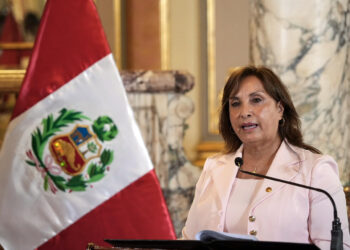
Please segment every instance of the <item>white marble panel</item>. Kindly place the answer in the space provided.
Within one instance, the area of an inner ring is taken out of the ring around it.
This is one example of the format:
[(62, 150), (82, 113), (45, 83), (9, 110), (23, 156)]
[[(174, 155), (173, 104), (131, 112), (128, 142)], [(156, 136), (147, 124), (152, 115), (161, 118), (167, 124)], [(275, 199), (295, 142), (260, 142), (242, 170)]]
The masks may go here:
[(251, 63), (265, 65), (273, 69), (287, 86), (292, 96), (295, 105), (302, 120), (302, 126), (305, 141), (319, 148), (323, 153), (331, 155), (337, 160), (340, 168), (340, 174), (343, 184), (347, 184), (350, 180), (349, 176), (350, 172), (349, 129), (349, 91), (350, 87), (349, 58), (350, 47), (349, 43), (350, 35), (350, 0), (337, 1), (327, 0), (266, 0), (262, 1), (252, 0), (251, 5), (252, 12), (251, 27)]
[(128, 93), (128, 98), (134, 112), (135, 118), (138, 123), (159, 180), (164, 194), (177, 236), (181, 237), (181, 231), (187, 218), (187, 214), (193, 199), (195, 184), (197, 182), (201, 169), (191, 164), (186, 157), (183, 148), (183, 139), (187, 126), (186, 120), (194, 113), (194, 104), (190, 98), (180, 93), (163, 92), (161, 93)]

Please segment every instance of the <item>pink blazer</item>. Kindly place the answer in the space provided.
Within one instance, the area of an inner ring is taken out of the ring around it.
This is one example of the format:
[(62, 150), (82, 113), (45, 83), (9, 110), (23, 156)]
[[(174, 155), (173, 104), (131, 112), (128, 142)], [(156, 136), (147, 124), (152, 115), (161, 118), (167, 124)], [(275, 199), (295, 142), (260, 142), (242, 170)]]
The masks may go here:
[[(256, 237), (263, 241), (277, 241), (307, 243), (313, 243), (322, 249), (330, 249), (331, 229), (333, 218), (333, 209), (330, 201), (324, 194), (317, 192), (266, 179), (264, 179), (249, 209), (249, 215), (246, 220), (247, 226), (247, 234), (254, 230), (257, 232)], [(238, 170), (234, 162), (234, 158), (242, 156), (242, 147), (235, 153), (208, 158), (196, 186), (195, 196), (183, 231), (183, 239), (194, 239), (196, 233), (205, 229), (223, 231), (226, 215), (229, 196)], [(302, 184), (324, 189), (331, 194), (337, 205), (338, 215), (342, 224), (344, 249), (350, 249), (350, 240), (345, 196), (338, 175), (338, 167), (332, 157), (313, 153), (309, 151), (291, 145), (283, 141), (266, 175)]]

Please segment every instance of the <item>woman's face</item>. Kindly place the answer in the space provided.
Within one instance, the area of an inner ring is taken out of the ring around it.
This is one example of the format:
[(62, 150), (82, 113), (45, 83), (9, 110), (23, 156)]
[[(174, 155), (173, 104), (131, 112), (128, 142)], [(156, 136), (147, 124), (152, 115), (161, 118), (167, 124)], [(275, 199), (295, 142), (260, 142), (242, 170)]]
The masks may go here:
[(284, 109), (280, 102), (277, 103), (266, 91), (261, 81), (256, 76), (248, 76), (241, 82), (239, 90), (236, 94), (231, 93), (229, 100), (229, 110), (231, 126), (241, 141), (245, 144), (254, 143), (252, 144), (261, 143), (272, 143), (280, 140), (278, 132), (279, 120), (282, 120)]

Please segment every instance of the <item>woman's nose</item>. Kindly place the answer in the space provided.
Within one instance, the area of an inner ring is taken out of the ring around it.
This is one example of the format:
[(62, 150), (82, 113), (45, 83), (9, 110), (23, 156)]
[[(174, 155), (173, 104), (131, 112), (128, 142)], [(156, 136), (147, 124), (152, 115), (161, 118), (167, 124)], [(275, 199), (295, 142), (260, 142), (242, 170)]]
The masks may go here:
[(241, 105), (240, 113), (240, 117), (242, 118), (246, 118), (251, 117), (252, 113), (252, 111), (250, 105), (244, 104)]

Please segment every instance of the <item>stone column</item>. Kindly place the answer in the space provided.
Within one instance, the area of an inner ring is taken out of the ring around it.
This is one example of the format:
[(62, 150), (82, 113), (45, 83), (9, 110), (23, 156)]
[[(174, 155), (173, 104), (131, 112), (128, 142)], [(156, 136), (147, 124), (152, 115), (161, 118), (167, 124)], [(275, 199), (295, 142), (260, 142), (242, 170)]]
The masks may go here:
[(183, 148), (183, 140), (185, 132), (189, 125), (187, 121), (194, 111), (194, 105), (192, 100), (184, 94), (193, 88), (194, 84), (194, 79), (189, 73), (182, 71), (158, 71), (144, 70), (130, 71), (122, 71), (121, 75), (128, 94), (128, 99), (133, 110), (135, 118), (138, 124), (156, 172), (171, 216), (177, 237), (181, 237), (181, 231), (184, 226), (187, 216), (190, 207), (194, 196), (195, 186), (201, 171), (201, 169), (193, 165), (188, 161)]
[(344, 185), (349, 182), (350, 165), (349, 107), (349, 89), (350, 81), (349, 54), (350, 0), (344, 0), (263, 0), (251, 0), (251, 62), (258, 65), (263, 64), (273, 69), (287, 86), (292, 96), (294, 103), (301, 118), (304, 137), (305, 141), (320, 149), (323, 153), (333, 156), (339, 164), (340, 176)]

